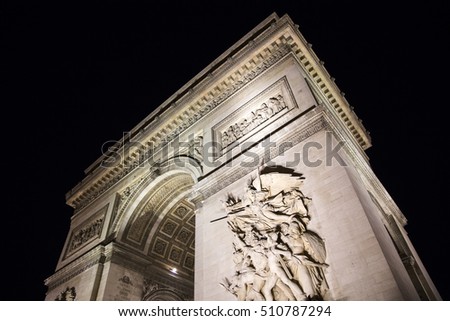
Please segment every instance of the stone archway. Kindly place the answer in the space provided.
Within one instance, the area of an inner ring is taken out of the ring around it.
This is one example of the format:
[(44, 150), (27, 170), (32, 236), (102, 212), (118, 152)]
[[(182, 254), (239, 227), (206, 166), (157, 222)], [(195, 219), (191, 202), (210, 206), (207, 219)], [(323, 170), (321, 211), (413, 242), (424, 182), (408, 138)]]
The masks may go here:
[(180, 301), (184, 299), (175, 292), (171, 290), (165, 289), (157, 289), (147, 294), (143, 297), (143, 301)]
[[(140, 271), (141, 287), (142, 292), (141, 299), (146, 300), (160, 299), (167, 300), (170, 293), (172, 300), (193, 299), (195, 248), (195, 208), (189, 199), (195, 180), (191, 174), (177, 169), (171, 169), (140, 189), (129, 203), (128, 209), (124, 211), (117, 238), (117, 242), (124, 250), (130, 262), (123, 263), (132, 267), (131, 261), (140, 261), (139, 268), (133, 268)], [(157, 289), (157, 294), (150, 291)], [(135, 259), (134, 256), (140, 257)]]

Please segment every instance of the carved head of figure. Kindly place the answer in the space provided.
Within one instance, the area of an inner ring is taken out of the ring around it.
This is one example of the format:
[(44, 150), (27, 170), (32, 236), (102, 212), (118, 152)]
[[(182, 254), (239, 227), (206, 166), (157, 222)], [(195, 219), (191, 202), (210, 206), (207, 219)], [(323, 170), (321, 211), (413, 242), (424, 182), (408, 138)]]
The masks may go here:
[(70, 290), (66, 292), (66, 301), (74, 301), (76, 297), (76, 295), (75, 288), (73, 287), (69, 289)]
[(239, 263), (243, 262), (244, 258), (244, 256), (242, 252), (243, 251), (235, 251), (233, 254), (233, 261), (235, 264), (239, 264)]
[(290, 225), (288, 223), (284, 222), (279, 225), (280, 231), (283, 235), (288, 235), (289, 233), (289, 229)]
[(289, 226), (289, 234), (294, 238), (299, 238), (304, 231), (306, 230), (303, 224), (297, 221), (292, 221)]
[(261, 202), (265, 201), (267, 196), (268, 192), (264, 190), (260, 190), (262, 191), (255, 191), (255, 197), (256, 201)]
[(252, 227), (248, 225), (249, 226), (244, 227), (244, 234), (242, 238), (242, 240), (247, 246), (251, 245), (250, 246), (254, 243), (256, 236), (256, 235), (254, 232)]

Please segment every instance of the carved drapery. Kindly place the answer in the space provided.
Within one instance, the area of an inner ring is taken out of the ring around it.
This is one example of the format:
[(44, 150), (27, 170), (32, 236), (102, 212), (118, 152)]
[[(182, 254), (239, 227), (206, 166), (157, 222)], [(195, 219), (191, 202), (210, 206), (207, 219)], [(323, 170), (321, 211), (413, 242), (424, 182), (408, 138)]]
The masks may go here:
[(234, 236), (233, 246), (234, 248), (233, 259), (235, 266), (235, 274), (229, 278), (224, 278), (222, 286), (240, 300), (322, 300), (328, 288), (325, 278), (326, 258), (326, 251), (323, 239), (314, 232), (307, 228), (311, 218), (308, 205), (312, 199), (305, 196), (300, 189), (305, 177), (284, 168), (275, 171), (258, 173), (257, 177), (250, 182), (246, 188), (244, 194), (240, 199), (230, 194), (224, 204), (227, 212), (228, 225)]

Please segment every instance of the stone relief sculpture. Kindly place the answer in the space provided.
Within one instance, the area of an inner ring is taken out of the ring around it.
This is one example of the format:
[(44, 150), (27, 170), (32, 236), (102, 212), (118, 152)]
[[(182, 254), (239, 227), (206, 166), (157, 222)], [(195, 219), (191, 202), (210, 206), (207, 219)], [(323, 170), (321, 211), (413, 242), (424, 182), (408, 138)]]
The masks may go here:
[(264, 103), (262, 103), (260, 107), (253, 111), (246, 118), (242, 119), (234, 124), (229, 126), (226, 130), (222, 131), (221, 136), (222, 149), (226, 147), (232, 143), (272, 117), (287, 107), (281, 94), (280, 94), (275, 97), (271, 97), (269, 100)]
[(203, 160), (203, 136), (199, 135), (197, 136), (196, 136), (191, 140), (189, 142), (188, 155), (192, 157), (201, 161)]
[(312, 231), (308, 230), (308, 225), (311, 220), (308, 208), (311, 199), (305, 196), (300, 189), (303, 183), (304, 177), (291, 171), (287, 172), (258, 172), (257, 177), (250, 182), (246, 188), (242, 199), (229, 195), (224, 205), (227, 212), (228, 225), (234, 236), (233, 246), (234, 248), (233, 259), (235, 266), (235, 274), (229, 278), (225, 278), (221, 285), (240, 300), (322, 300), (328, 288), (324, 272), (326, 266), (326, 251), (323, 239)]
[(133, 284), (133, 282), (132, 282), (130, 277), (127, 275), (123, 275), (120, 279), (119, 277), (119, 281), (125, 284), (128, 284), (132, 286)]
[(73, 235), (69, 248), (69, 252), (70, 252), (78, 248), (82, 245), (86, 243), (95, 237), (99, 236), (101, 232), (103, 225), (103, 218), (99, 218), (91, 222), (82, 228)]
[(75, 287), (68, 287), (63, 291), (56, 297), (55, 301), (75, 301), (76, 296), (76, 292)]

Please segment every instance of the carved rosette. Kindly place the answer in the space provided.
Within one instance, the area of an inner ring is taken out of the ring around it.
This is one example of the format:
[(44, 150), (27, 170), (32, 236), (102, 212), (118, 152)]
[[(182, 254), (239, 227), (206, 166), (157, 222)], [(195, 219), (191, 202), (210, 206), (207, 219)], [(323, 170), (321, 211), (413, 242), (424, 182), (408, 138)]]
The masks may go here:
[(258, 173), (245, 189), (245, 193), (240, 197), (229, 195), (225, 204), (229, 228), (234, 233), (233, 249), (234, 247), (233, 259), (235, 266), (235, 275), (224, 279), (221, 285), (240, 300), (275, 300), (279, 301), (322, 300), (328, 289), (327, 283), (325, 279), (326, 257), (326, 251), (323, 239), (314, 232), (308, 229), (310, 220), (309, 205), (311, 199), (303, 194), (300, 188), (304, 180), (303, 176), (285, 168), (277, 167)]

